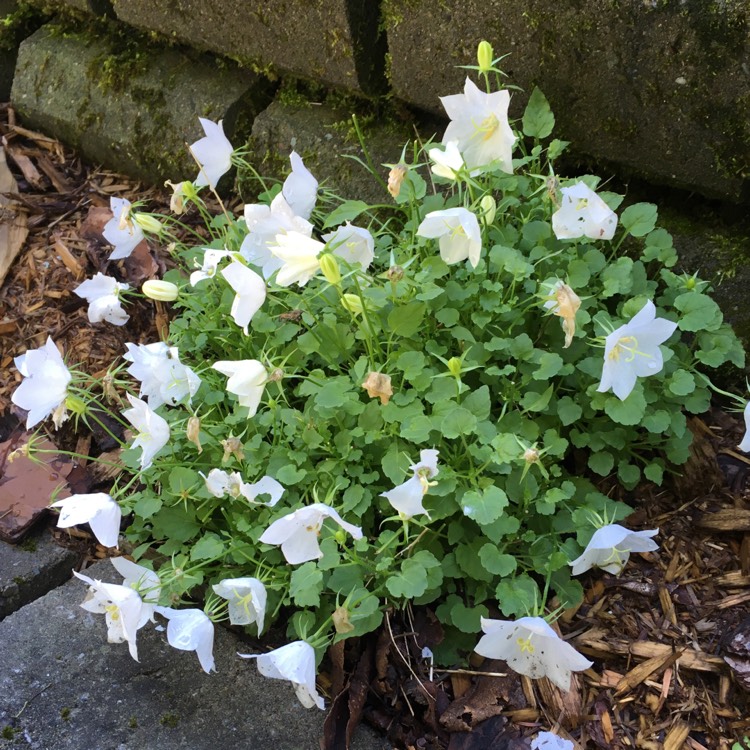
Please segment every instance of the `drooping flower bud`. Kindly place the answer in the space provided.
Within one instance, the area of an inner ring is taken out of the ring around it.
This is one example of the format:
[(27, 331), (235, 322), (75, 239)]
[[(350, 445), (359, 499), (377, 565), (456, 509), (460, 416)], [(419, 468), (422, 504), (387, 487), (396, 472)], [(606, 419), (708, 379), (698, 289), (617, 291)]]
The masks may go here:
[(345, 606), (338, 606), (332, 615), (332, 619), (335, 629), (338, 634), (345, 634), (354, 630), (354, 625), (352, 625), (349, 619), (349, 613)]
[(143, 283), (141, 290), (144, 295), (151, 299), (159, 301), (168, 302), (176, 300), (179, 294), (179, 289), (175, 284), (161, 280), (149, 280)]
[(282, 380), (284, 376), (284, 372), (283, 369), (276, 367), (270, 371), (268, 377), (267, 382), (277, 382)]
[(387, 277), (390, 282), (394, 283), (400, 281), (404, 276), (404, 270), (401, 266), (397, 265), (393, 265), (388, 269), (387, 273)]
[(529, 464), (538, 462), (540, 458), (540, 452), (535, 448), (532, 447), (525, 450), (523, 456), (524, 460)]
[(320, 267), (323, 274), (327, 281), (332, 285), (338, 285), (341, 281), (341, 275), (338, 263), (335, 257), (332, 254), (328, 253), (320, 256)]
[(493, 195), (487, 194), (480, 200), (481, 214), (481, 219), (486, 226), (490, 226), (494, 221), (496, 214), (497, 205)]
[(148, 214), (132, 213), (132, 219), (143, 231), (159, 235), (163, 230), (163, 224), (153, 216)]
[(478, 44), (477, 55), (477, 60), (480, 73), (486, 73), (491, 70), (492, 66), (494, 51), (489, 41), (483, 40)]
[(222, 459), (222, 463), (226, 463), (233, 454), (239, 462), (244, 461), (244, 451), (242, 442), (236, 437), (230, 437), (220, 441), (223, 447), (224, 451)]
[(170, 181), (166, 181), (165, 186), (171, 187), (173, 191), (170, 201), (170, 210), (177, 215), (182, 214), (186, 209), (186, 201), (193, 200), (197, 197), (197, 192), (192, 182), (185, 181), (175, 184)]
[(341, 303), (344, 308), (353, 315), (362, 314), (364, 308), (361, 299), (358, 295), (348, 293), (342, 295)]

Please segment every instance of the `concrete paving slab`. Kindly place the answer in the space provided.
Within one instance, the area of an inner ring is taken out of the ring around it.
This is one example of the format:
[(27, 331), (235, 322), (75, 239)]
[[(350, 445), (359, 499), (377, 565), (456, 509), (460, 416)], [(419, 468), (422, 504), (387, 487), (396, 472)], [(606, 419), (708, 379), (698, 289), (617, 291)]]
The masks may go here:
[(76, 561), (76, 554), (72, 551), (56, 544), (47, 528), (43, 528), (29, 535), (21, 545), (15, 545), (0, 540), (0, 620), (70, 579), (72, 568)]
[[(126, 644), (107, 644), (104, 617), (80, 609), (87, 587), (76, 578), (26, 606), (0, 623), (0, 748), (31, 748), (38, 750), (221, 750), (229, 748), (260, 750), (318, 750), (325, 712), (301, 707), (289, 682), (262, 678), (253, 664), (237, 657), (236, 652), (253, 650), (224, 628), (217, 627), (214, 646), (217, 672), (208, 676), (200, 668), (195, 653), (175, 650), (167, 644), (166, 634), (149, 625), (138, 632), (139, 663), (130, 658)], [(392, 746), (365, 728), (359, 728), (352, 746), (355, 750), (388, 750)], [(120, 582), (109, 561), (103, 561), (85, 571), (94, 578)]]

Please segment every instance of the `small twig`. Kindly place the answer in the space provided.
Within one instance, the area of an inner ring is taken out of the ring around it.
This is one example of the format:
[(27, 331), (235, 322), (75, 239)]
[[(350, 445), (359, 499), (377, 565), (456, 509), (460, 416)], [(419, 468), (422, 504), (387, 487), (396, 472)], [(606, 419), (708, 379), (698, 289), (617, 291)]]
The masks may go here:
[(459, 674), (477, 676), (508, 677), (508, 673), (502, 673), (462, 669), (453, 669), (441, 668), (437, 670), (440, 673), (455, 674)]
[(55, 683), (50, 682), (36, 693), (30, 698), (25, 702), (19, 711), (14, 718), (18, 719), (32, 701), (36, 699), (40, 695)]
[(386, 622), (392, 642), (397, 652), (409, 671), (418, 683), (427, 697), (434, 701), (435, 699), (424, 686), (422, 682), (415, 672), (398, 647), (394, 638), (390, 622), (390, 617), (388, 613), (386, 613)]

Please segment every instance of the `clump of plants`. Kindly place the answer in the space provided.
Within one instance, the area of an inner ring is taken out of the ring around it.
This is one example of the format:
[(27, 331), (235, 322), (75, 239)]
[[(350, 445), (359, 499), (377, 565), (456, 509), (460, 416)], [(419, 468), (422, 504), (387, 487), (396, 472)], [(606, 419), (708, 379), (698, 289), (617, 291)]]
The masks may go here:
[[(217, 123), (201, 120), (206, 136), (190, 147), (201, 169), (196, 180), (175, 185), (170, 216), (153, 216), (116, 197), (104, 235), (123, 259), (144, 239), (168, 247), (180, 266), (141, 289), (149, 297), (171, 302), (175, 312), (166, 341), (132, 345), (101, 384), (69, 369), (52, 341), (15, 360), (24, 378), (12, 400), (29, 411), (28, 428), (51, 415), (57, 425), (71, 414), (87, 423), (100, 417), (103, 402), (124, 393), (128, 408), (113, 413), (134, 435), (123, 447), (124, 471), (110, 492), (57, 499), (61, 527), (88, 522), (103, 545), (117, 546), (122, 514), (136, 562), (113, 557), (122, 586), (78, 576), (91, 587), (83, 608), (106, 614), (110, 641), (126, 643), (137, 658), (137, 632), (158, 614), (168, 619), (168, 643), (196, 653), (205, 671), (213, 669), (213, 624), (226, 619), (261, 635), (284, 612), (290, 643), (255, 658), (263, 675), (291, 680), (303, 705), (324, 707), (315, 685), (316, 666), (328, 645), (378, 629), (387, 609), (429, 604), (446, 634), (434, 654), (436, 663), (449, 664), (470, 650), (505, 661), (518, 672), (568, 688), (571, 673), (591, 665), (551, 627), (562, 609), (578, 604), (583, 592), (577, 576), (595, 566), (619, 574), (631, 552), (654, 552), (656, 530), (633, 531), (619, 524), (632, 510), (599, 488), (664, 482), (666, 474), (687, 460), (692, 437), (686, 417), (707, 410), (713, 386), (707, 373), (728, 362), (743, 366), (744, 352), (701, 278), (680, 272), (670, 234), (657, 225), (657, 206), (645, 203), (623, 206), (623, 196), (601, 189), (599, 177), (558, 175), (555, 164), (568, 144), (552, 137), (555, 119), (541, 90), (533, 89), (520, 123), (507, 120), (510, 97), (488, 43), (483, 42), (465, 89), (442, 99), (450, 121), (441, 143), (407, 144), (392, 165), (378, 206), (323, 193), (296, 153), (284, 184), (261, 184), (257, 203), (246, 205), (242, 216), (210, 211), (203, 197), (234, 164), (246, 166)], [(127, 286), (100, 274), (79, 287), (93, 322), (125, 323)], [(202, 215), (210, 242), (180, 222), (186, 210)]]

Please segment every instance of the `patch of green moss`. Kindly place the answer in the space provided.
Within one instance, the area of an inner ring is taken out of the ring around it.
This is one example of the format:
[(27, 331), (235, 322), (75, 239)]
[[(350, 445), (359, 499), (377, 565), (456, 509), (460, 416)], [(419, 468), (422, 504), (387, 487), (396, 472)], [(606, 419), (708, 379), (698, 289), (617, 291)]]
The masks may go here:
[(136, 716), (131, 716), (128, 721), (128, 728), (133, 729), (137, 729), (139, 725), (138, 726), (138, 721)]
[(38, 547), (37, 540), (31, 537), (26, 537), (17, 547), (27, 552), (36, 552)]
[(178, 724), (180, 718), (178, 714), (166, 713), (161, 717), (160, 722), (163, 726), (170, 728), (175, 728)]
[(0, 732), (0, 737), (7, 740), (13, 740), (20, 731), (20, 729), (14, 728), (8, 725), (5, 725)]
[(15, 10), (0, 19), (0, 52), (9, 52), (15, 49), (21, 41), (32, 33), (49, 19), (49, 13), (24, 1), (20, 0)]
[(71, 713), (71, 709), (67, 707), (65, 707), (60, 710), (60, 717), (65, 721), (69, 721)]

